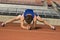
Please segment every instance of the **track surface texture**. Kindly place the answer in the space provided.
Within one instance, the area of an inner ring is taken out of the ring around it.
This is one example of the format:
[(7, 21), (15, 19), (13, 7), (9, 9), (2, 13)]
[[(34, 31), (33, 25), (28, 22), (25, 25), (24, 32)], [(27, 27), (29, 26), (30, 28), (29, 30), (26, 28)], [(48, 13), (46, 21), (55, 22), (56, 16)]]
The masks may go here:
[[(19, 24), (16, 23), (10, 23), (5, 26), (5, 27), (1, 27), (1, 25), (0, 25), (0, 40), (60, 40), (60, 26), (56, 26), (56, 30), (51, 30), (49, 26), (46, 26), (46, 25), (37, 24), (37, 29), (33, 29), (33, 30), (25, 30), (21, 28)], [(1, 24), (1, 23), (0, 23)]]

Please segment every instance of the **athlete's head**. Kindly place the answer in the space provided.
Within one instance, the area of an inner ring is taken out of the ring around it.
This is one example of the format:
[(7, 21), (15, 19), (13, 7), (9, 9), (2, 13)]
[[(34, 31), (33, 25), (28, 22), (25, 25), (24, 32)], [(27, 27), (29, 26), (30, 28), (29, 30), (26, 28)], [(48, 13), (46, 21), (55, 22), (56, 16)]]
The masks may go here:
[(32, 15), (28, 15), (25, 17), (25, 21), (29, 24), (31, 23), (33, 19)]
[(24, 17), (26, 22), (29, 24), (30, 24), (34, 17), (34, 13), (32, 9), (26, 9), (24, 13)]

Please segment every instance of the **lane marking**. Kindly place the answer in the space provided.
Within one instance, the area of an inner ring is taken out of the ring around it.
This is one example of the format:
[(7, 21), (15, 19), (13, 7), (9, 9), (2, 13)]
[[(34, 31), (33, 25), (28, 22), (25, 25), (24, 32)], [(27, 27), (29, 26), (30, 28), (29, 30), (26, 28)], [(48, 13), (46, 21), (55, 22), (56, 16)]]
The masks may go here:
[(42, 33), (60, 33), (60, 32), (54, 31), (47, 31), (39, 30), (41, 31), (37, 30), (22, 30), (10, 29), (0, 29), (0, 31), (7, 32), (31, 32)]

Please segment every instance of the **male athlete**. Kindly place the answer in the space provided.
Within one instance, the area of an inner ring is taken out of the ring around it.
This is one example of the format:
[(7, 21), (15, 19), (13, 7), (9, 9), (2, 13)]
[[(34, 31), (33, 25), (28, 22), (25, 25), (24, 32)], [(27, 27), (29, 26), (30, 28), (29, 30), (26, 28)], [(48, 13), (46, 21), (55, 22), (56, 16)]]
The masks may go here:
[[(16, 17), (5, 22), (4, 22), (1, 24), (4, 27), (8, 23), (12, 22), (12, 21), (15, 21), (15, 20), (20, 20), (20, 23), (21, 23), (21, 28), (23, 28), (23, 29), (28, 29), (28, 30), (36, 27), (36, 23), (37, 21), (42, 22), (47, 25), (50, 26), (51, 29), (55, 30), (55, 27), (46, 22), (45, 20), (42, 19), (41, 17), (34, 13), (34, 11), (32, 9), (27, 9), (25, 11), (24, 14), (21, 15), (19, 15)], [(33, 26), (30, 25), (33, 22)], [(26, 22), (26, 23), (25, 22)], [(25, 24), (24, 23), (25, 23)], [(25, 25), (26, 24), (26, 25)]]

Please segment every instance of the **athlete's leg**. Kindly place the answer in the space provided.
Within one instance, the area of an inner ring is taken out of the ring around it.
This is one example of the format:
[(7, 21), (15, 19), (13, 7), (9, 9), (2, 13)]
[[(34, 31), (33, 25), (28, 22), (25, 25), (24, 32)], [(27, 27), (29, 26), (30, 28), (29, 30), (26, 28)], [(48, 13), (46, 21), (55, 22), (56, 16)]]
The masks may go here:
[(45, 24), (49, 26), (53, 29), (55, 30), (55, 27), (51, 25), (39, 16), (37, 16), (37, 20), (44, 23)]
[(21, 15), (18, 15), (18, 16), (6, 21), (7, 22), (4, 22), (0, 25), (4, 26), (6, 24), (14, 21), (20, 19)]

